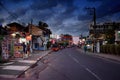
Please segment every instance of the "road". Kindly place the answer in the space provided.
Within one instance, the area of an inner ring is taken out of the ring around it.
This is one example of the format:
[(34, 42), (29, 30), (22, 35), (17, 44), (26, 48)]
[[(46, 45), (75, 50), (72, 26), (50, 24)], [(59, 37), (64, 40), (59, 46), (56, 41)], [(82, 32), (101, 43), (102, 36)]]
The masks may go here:
[(87, 54), (82, 52), (76, 47), (71, 47), (73, 48), (68, 48), (55, 52), (53, 52), (47, 56), (41, 59), (36, 66), (26, 72), (24, 76), (21, 77), (23, 77), (30, 80), (34, 79), (39, 80), (120, 80), (120, 63), (118, 62), (113, 61), (103, 58), (102, 58), (92, 55)]

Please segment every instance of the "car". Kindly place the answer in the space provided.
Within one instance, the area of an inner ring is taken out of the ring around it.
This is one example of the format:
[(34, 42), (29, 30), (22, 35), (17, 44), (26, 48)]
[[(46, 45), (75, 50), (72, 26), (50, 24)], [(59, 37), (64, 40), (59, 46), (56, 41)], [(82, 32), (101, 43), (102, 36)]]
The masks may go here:
[(52, 45), (52, 49), (51, 47), (52, 51), (58, 51), (59, 50), (59, 46), (56, 44)]

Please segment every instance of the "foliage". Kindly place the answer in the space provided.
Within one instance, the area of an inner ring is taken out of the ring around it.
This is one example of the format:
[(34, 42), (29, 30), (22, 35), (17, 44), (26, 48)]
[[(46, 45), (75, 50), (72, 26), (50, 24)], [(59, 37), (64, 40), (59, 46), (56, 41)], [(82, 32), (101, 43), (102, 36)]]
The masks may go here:
[(116, 45), (112, 44), (110, 46), (110, 53), (113, 54), (114, 53), (115, 55), (115, 46)]
[(106, 53), (110, 53), (110, 44), (107, 44), (106, 47)]
[(113, 44), (115, 40), (115, 35), (113, 34), (115, 34), (114, 30), (110, 29), (106, 31), (105, 36), (106, 34), (106, 39), (108, 42), (108, 44)]
[(101, 46), (100, 47), (100, 51), (101, 53), (105, 53), (105, 46), (103, 45)]
[(102, 45), (100, 48), (100, 52), (103, 53), (112, 54), (116, 55), (120, 55), (120, 43), (119, 45), (111, 44), (105, 44), (107, 45)]
[(115, 46), (115, 51), (116, 55), (120, 55), (120, 44)]
[(39, 20), (38, 27), (43, 30), (43, 34), (45, 35), (50, 34), (52, 34), (52, 31), (49, 29), (47, 28), (49, 27), (47, 23), (40, 21)]
[(44, 30), (48, 28), (48, 24), (41, 21), (39, 21), (39, 25), (38, 23), (40, 29)]

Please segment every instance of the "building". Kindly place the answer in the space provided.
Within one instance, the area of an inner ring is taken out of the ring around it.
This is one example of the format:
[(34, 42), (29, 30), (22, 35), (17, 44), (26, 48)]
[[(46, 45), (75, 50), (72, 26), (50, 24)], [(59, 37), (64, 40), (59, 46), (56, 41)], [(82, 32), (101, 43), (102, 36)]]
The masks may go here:
[(112, 44), (116, 43), (114, 42), (119, 42), (120, 40), (119, 38), (118, 40), (118, 35), (117, 35), (120, 29), (120, 22), (108, 22), (110, 23), (97, 24), (94, 26), (95, 25), (90, 25), (89, 36), (89, 40), (90, 38), (92, 42), (93, 40), (92, 44), (93, 43), (95, 47), (96, 45), (96, 50), (97, 48), (98, 50), (97, 45), (102, 45), (107, 42), (107, 43)]
[(46, 50), (47, 49), (46, 45), (47, 47), (47, 42), (49, 41), (51, 32), (49, 28), (48, 30), (47, 28), (43, 30), (44, 29), (40, 29), (40, 26), (39, 26), (28, 24), (27, 28), (28, 32), (32, 35), (32, 46), (33, 50)]

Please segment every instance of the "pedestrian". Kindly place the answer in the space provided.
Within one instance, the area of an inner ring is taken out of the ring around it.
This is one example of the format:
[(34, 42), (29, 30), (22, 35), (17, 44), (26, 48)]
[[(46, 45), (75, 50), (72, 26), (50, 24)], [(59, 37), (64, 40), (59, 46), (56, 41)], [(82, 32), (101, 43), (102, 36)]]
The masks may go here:
[(31, 44), (27, 43), (27, 56), (31, 55), (30, 54), (30, 45)]
[(84, 51), (86, 54), (87, 48), (86, 43), (84, 46)]
[(26, 46), (25, 42), (22, 43), (23, 49), (23, 59), (25, 57), (26, 53)]

